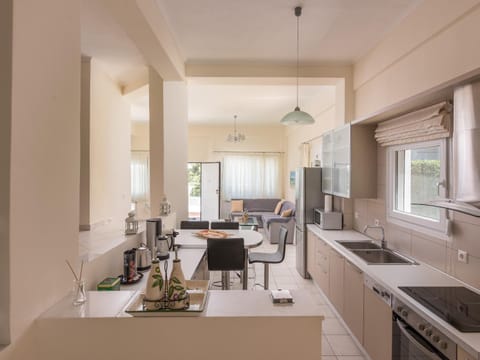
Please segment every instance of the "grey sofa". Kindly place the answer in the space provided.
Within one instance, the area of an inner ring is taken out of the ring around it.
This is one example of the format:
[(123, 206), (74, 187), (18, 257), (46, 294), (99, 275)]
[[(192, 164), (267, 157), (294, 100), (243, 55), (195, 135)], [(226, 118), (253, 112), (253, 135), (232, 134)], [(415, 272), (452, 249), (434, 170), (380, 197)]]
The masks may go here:
[(279, 233), (281, 226), (286, 227), (288, 232), (287, 235), (287, 244), (293, 244), (295, 225), (295, 205), (289, 201), (283, 202), (280, 210), (280, 214), (284, 211), (291, 209), (292, 211), (291, 216), (287, 217), (283, 217), (274, 213), (270, 213), (262, 215), (262, 222), (264, 227), (266, 238), (272, 243), (278, 243)]
[[(249, 216), (256, 218), (260, 228), (264, 228), (266, 237), (271, 243), (277, 243), (279, 234), (280, 226), (282, 225), (286, 227), (288, 231), (287, 238), (287, 243), (293, 243), (295, 226), (295, 221), (294, 217), (295, 213), (295, 206), (292, 202), (288, 201), (283, 202), (281, 207), (280, 214), (285, 210), (292, 209), (292, 213), (290, 217), (284, 217), (274, 214), (275, 207), (281, 199), (262, 199), (231, 199), (234, 200), (243, 200), (243, 209), (248, 211)], [(230, 213), (231, 218), (242, 215), (242, 212), (239, 211)]]
[[(243, 210), (247, 210), (250, 217), (255, 217), (259, 225), (259, 229), (263, 227), (262, 215), (267, 214), (273, 214), (274, 211), (277, 204), (281, 199), (269, 198), (259, 198), (255, 199), (231, 199), (234, 200), (243, 200)], [(244, 212), (238, 211), (232, 212), (230, 214), (231, 219), (237, 216), (241, 216)]]

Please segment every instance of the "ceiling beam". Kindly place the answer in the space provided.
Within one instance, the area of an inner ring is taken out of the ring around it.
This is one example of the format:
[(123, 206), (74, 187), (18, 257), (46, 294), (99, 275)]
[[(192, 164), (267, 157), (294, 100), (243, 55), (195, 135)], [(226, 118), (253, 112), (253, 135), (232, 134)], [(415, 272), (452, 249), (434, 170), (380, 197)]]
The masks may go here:
[(155, 69), (163, 80), (184, 80), (185, 76), (185, 68), (184, 61), (178, 49), (165, 19), (159, 8), (154, 0), (102, 0), (109, 10), (114, 18), (134, 43), (150, 65)]

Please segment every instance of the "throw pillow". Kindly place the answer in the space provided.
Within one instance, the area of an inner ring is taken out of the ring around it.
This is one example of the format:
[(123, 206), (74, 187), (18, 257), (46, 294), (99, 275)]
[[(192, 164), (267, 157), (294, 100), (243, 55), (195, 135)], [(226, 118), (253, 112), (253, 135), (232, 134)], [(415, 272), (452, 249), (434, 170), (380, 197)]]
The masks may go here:
[(292, 213), (292, 209), (287, 209), (289, 210), (285, 210), (281, 213), (281, 217), (290, 217)]
[(243, 200), (231, 200), (231, 212), (243, 212)]
[(279, 215), (280, 213), (281, 207), (284, 201), (285, 200), (280, 200), (277, 204), (275, 208), (274, 213), (275, 215)]

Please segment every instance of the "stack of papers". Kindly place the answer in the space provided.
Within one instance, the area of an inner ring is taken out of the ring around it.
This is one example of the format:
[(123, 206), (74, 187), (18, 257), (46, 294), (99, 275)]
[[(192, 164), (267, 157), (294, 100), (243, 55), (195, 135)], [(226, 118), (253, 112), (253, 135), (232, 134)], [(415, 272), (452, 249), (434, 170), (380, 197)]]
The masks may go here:
[(273, 304), (274, 303), (294, 303), (293, 298), (289, 290), (279, 289), (277, 290), (271, 290), (271, 295)]

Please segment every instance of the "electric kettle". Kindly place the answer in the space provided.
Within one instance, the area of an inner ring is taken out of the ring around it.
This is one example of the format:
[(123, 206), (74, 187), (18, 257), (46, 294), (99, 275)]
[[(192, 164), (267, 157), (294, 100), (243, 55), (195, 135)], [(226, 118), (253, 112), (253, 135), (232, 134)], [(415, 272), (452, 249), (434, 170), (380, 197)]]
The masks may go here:
[(151, 251), (146, 246), (146, 244), (142, 243), (141, 243), (140, 247), (137, 248), (135, 253), (136, 257), (137, 272), (138, 271), (144, 271), (150, 268), (151, 267), (152, 255)]
[(163, 235), (159, 235), (157, 238), (156, 244), (157, 254), (156, 254), (158, 259), (160, 260), (164, 260), (169, 258), (169, 251), (172, 247), (172, 243), (171, 238), (169, 241), (169, 237)]

